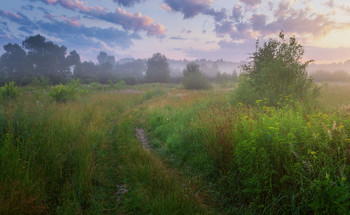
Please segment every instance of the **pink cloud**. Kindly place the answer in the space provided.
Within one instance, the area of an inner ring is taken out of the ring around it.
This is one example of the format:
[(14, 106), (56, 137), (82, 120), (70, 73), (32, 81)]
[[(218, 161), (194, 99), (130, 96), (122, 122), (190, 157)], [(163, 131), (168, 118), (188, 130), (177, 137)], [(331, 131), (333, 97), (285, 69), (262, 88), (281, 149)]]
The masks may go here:
[(79, 18), (73, 17), (71, 18), (64, 16), (59, 17), (68, 24), (72, 26), (78, 27), (82, 25), (81, 24), (78, 19)]
[[(145, 16), (140, 13), (133, 14), (119, 8), (117, 8), (115, 12), (107, 12), (104, 8), (97, 6), (92, 7), (82, 1), (76, 0), (42, 0), (43, 2), (51, 5), (54, 4), (58, 4), (67, 9), (80, 11), (78, 12), (88, 15), (93, 18), (100, 19), (115, 24), (120, 25), (126, 30), (140, 31), (144, 31), (150, 36), (160, 36), (164, 35), (165, 31), (165, 27), (163, 25), (155, 23), (151, 17)], [(69, 23), (76, 26), (80, 24), (77, 20), (70, 20)]]
[(159, 6), (161, 6), (161, 8), (169, 12), (172, 10), (171, 7), (170, 8), (167, 4), (163, 3)]

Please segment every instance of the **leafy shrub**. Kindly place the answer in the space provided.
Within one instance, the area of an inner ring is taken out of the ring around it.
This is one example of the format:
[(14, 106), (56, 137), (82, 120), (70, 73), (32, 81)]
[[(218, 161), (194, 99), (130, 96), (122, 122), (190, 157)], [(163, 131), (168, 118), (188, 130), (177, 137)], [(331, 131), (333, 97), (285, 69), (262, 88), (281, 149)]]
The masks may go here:
[(244, 75), (240, 75), (242, 76), (239, 76), (238, 83), (239, 87), (233, 91), (233, 102), (236, 103), (240, 102), (246, 104), (254, 104), (258, 99), (259, 101), (259, 96), (254, 89), (253, 89), (249, 80), (249, 77)]
[(58, 102), (65, 102), (68, 100), (73, 99), (76, 95), (79, 89), (79, 82), (77, 81), (73, 81), (66, 85), (60, 84), (56, 86), (52, 87), (51, 92), (50, 90), (49, 95), (55, 99), (57, 103)]
[(103, 89), (103, 87), (100, 83), (94, 82), (92, 82), (88, 85), (89, 89), (94, 90), (99, 90)]
[(198, 64), (194, 63), (188, 63), (186, 67), (183, 72), (184, 77), (183, 84), (185, 89), (196, 89), (194, 90), (203, 89), (209, 89), (210, 87), (209, 81), (208, 81), (206, 76), (205, 75), (205, 74), (200, 71), (200, 67)]
[(3, 97), (5, 99), (11, 99), (17, 97), (19, 93), (18, 87), (16, 85), (15, 87), (15, 82), (12, 81), (8, 83), (4, 83), (6, 84), (0, 88), (0, 93), (1, 97)]
[[(259, 99), (267, 99), (267, 104), (271, 106), (279, 106), (278, 103), (281, 97), (290, 96), (293, 100), (304, 101), (309, 101), (315, 99), (318, 93), (318, 89), (311, 79), (308, 75), (306, 68), (312, 61), (301, 62), (304, 52), (303, 47), (297, 43), (295, 37), (291, 37), (288, 42), (284, 40), (284, 35), (281, 31), (280, 36), (280, 41), (273, 39), (271, 39), (261, 47), (258, 46), (258, 42), (257, 40), (256, 50), (251, 58), (251, 62), (241, 67), (247, 77), (237, 88), (244, 88), (243, 90), (239, 89), (235, 94), (236, 102), (242, 102), (238, 99), (241, 99), (245, 96), (238, 93), (246, 93), (246, 89), (250, 88)], [(252, 102), (250, 99), (248, 102)]]
[(125, 88), (126, 82), (123, 80), (119, 81), (114, 85), (114, 88), (118, 89), (122, 89)]

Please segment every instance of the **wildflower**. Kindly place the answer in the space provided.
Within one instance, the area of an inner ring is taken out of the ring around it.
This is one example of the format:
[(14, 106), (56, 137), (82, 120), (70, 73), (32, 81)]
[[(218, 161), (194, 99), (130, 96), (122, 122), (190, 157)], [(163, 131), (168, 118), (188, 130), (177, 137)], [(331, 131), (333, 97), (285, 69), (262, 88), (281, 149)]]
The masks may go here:
[(326, 173), (326, 179), (328, 180), (330, 177), (328, 173)]

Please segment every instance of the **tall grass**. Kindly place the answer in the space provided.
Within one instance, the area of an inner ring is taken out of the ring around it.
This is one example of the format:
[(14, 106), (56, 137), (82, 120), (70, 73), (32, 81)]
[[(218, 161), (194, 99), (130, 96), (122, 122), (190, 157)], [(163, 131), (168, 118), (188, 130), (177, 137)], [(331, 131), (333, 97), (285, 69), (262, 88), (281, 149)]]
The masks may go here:
[[(251, 107), (240, 104), (234, 106), (224, 99), (207, 98), (198, 103), (192, 100), (199, 100), (188, 94), (188, 101), (180, 101), (176, 104), (172, 102), (176, 98), (170, 98), (160, 106), (154, 105), (148, 109), (148, 129), (153, 138), (153, 142), (160, 152), (176, 165), (186, 170), (191, 174), (199, 176), (205, 181), (205, 187), (211, 190), (217, 201), (227, 213), (284, 214), (307, 214), (312, 213), (343, 214), (350, 210), (349, 164), (350, 138), (350, 119), (335, 113), (325, 113), (318, 109), (311, 111), (305, 107), (296, 104), (280, 108), (274, 108), (265, 106), (263, 101), (257, 101), (257, 107)], [(188, 102), (192, 102), (191, 107), (183, 108)]]
[(23, 98), (18, 98), (18, 102), (10, 102), (2, 105), (0, 112), (0, 214), (45, 214), (49, 213), (68, 214), (84, 214), (94, 210), (94, 194), (98, 186), (99, 177), (105, 177), (103, 172), (99, 173), (99, 161), (103, 146), (111, 143), (109, 126), (111, 122), (111, 116), (117, 116), (130, 106), (141, 103), (143, 99), (141, 95), (130, 95), (119, 93), (97, 93), (86, 98), (64, 104), (49, 103), (47, 97), (36, 97), (44, 100), (35, 100), (36, 96), (26, 93)]
[(350, 102), (350, 84), (342, 83), (344, 84), (325, 83), (320, 86), (322, 86), (321, 91), (321, 95), (319, 99), (319, 103), (322, 109), (323, 110), (327, 112), (335, 112), (340, 111), (338, 112), (349, 110)]
[[(0, 214), (204, 214), (213, 212), (202, 203), (192, 184), (179, 171), (198, 178), (211, 204), (221, 208), (224, 214), (346, 214), (350, 209), (350, 135), (350, 119), (347, 111), (348, 97), (343, 91), (348, 86), (328, 86), (329, 92), (322, 88), (319, 108), (309, 109), (291, 101), (289, 106), (278, 108), (267, 107), (263, 101), (257, 101), (254, 107), (241, 104), (233, 105), (230, 101), (230, 92), (217, 90), (205, 91), (189, 91), (176, 89), (171, 85), (148, 85), (134, 87), (125, 91), (97, 89), (90, 88), (89, 94), (63, 103), (52, 102), (46, 89), (33, 87), (21, 88), (19, 96), (14, 100), (6, 100), (0, 104)], [(153, 146), (159, 154), (178, 169), (174, 170), (156, 154), (145, 152), (135, 136), (135, 128), (141, 126), (147, 129)], [(126, 189), (127, 193), (120, 193), (120, 188)]]
[(130, 112), (118, 125), (118, 133), (119, 138), (117, 142), (118, 162), (120, 165), (120, 176), (128, 187), (128, 191), (125, 195), (122, 201), (122, 213), (139, 214), (210, 214), (210, 210), (205, 211), (199, 202), (187, 181), (180, 178), (176, 172), (166, 166), (156, 155), (152, 155), (148, 153), (143, 149), (141, 144), (135, 139), (135, 128), (139, 119), (135, 113), (140, 112)]
[[(167, 93), (167, 88), (161, 85), (140, 87), (140, 91), (131, 90), (119, 91), (100, 91), (104, 89), (95, 89), (87, 95), (60, 103), (53, 102), (45, 89), (33, 87), (23, 88), (20, 97), (15, 100), (10, 100), (0, 106), (0, 214), (150, 214), (202, 214), (207, 212), (202, 209), (190, 187), (183, 185), (188, 183), (156, 158), (145, 152), (137, 141), (134, 134), (137, 123), (143, 116), (143, 112), (135, 108), (144, 102)], [(120, 193), (120, 187), (126, 188), (127, 193)]]

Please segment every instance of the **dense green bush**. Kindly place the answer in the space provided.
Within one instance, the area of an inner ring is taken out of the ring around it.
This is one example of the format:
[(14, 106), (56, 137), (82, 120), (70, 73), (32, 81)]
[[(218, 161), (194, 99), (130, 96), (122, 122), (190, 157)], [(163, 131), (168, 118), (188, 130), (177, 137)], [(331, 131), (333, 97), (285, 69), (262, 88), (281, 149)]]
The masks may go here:
[(17, 97), (19, 93), (18, 87), (16, 85), (15, 87), (15, 82), (12, 81), (8, 83), (4, 83), (6, 84), (0, 88), (0, 94), (2, 98), (7, 99), (11, 99)]
[(55, 99), (57, 103), (58, 102), (65, 102), (70, 99), (71, 99), (75, 96), (76, 92), (76, 90), (75, 89), (70, 87), (71, 86), (66, 86), (62, 84), (60, 84), (57, 86), (52, 87), (52, 89), (49, 93), (49, 95)]
[[(54, 98), (56, 102), (66, 102), (67, 100), (74, 99), (77, 94), (81, 92), (80, 85), (81, 85), (79, 80), (72, 80), (66, 85), (60, 84), (56, 86), (52, 87), (51, 91), (49, 93), (50, 96)], [(82, 94), (85, 94), (85, 91), (88, 89), (82, 89)]]
[(257, 40), (256, 50), (251, 58), (251, 62), (242, 66), (243, 74), (248, 77), (239, 83), (238, 89), (234, 95), (236, 104), (237, 102), (248, 102), (253, 105), (252, 100), (242, 100), (247, 94), (246, 90), (250, 87), (249, 94), (250, 90), (258, 99), (266, 99), (268, 105), (279, 106), (280, 99), (286, 96), (291, 96), (292, 99), (300, 101), (309, 102), (316, 98), (319, 90), (308, 75), (306, 68), (311, 61), (302, 62), (304, 51), (303, 47), (296, 41), (295, 37), (291, 37), (288, 42), (286, 41), (282, 32), (280, 34), (280, 41), (273, 39), (271, 39), (260, 48)]
[(198, 64), (194, 63), (188, 63), (186, 67), (183, 72), (184, 77), (183, 84), (185, 89), (192, 89), (196, 90), (201, 89), (209, 89), (210, 87), (209, 81), (208, 80), (204, 73), (203, 74), (200, 70), (200, 66)]

